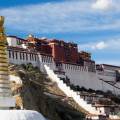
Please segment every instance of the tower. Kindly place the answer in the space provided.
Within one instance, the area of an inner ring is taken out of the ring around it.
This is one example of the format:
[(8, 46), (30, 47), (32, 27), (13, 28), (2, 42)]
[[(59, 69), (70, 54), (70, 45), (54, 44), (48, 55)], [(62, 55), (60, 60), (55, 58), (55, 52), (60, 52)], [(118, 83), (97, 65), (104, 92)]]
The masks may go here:
[(7, 52), (6, 47), (6, 36), (5, 36), (3, 24), (4, 24), (4, 17), (2, 16), (0, 16), (0, 109), (9, 109), (11, 107), (15, 107), (15, 101), (13, 97), (12, 99), (12, 95), (11, 92), (9, 79), (8, 68), (8, 62), (7, 55), (6, 50)]

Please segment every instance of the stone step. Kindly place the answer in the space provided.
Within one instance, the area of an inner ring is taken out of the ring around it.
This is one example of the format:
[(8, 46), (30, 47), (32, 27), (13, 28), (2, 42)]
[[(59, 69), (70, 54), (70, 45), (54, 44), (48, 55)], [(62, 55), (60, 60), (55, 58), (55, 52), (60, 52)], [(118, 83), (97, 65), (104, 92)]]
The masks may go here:
[(4, 46), (5, 48), (5, 44), (4, 43), (0, 43), (0, 46)]
[(4, 63), (8, 64), (8, 63), (7, 59), (3, 59), (1, 60), (0, 58), (0, 62), (1, 64)]
[(2, 55), (1, 57), (0, 55), (0, 60), (7, 60), (7, 57)]
[(1, 50), (0, 49), (0, 54), (5, 54), (6, 56), (6, 52)]
[[(3, 56), (7, 57), (6, 54), (0, 54), (0, 57), (5, 57)], [(3, 53), (4, 53), (4, 52), (3, 51)]]
[(12, 95), (12, 93), (8, 92), (3, 92), (5, 93), (1, 92), (0, 93), (0, 98), (1, 96), (4, 97), (8, 97)]
[(0, 83), (0, 90), (1, 88), (5, 88), (9, 89), (10, 88), (10, 84), (4, 84)]
[(8, 80), (9, 78), (9, 76), (7, 75), (2, 75), (4, 74), (0, 75), (0, 79), (3, 79)]
[(4, 93), (8, 92), (8, 94), (11, 90), (9, 86), (9, 88), (5, 87), (1, 87), (0, 90), (1, 94), (2, 93), (6, 92)]
[(8, 64), (6, 63), (0, 63), (0, 67), (8, 67)]
[(2, 80), (0, 78), (0, 84), (10, 84), (10, 81), (8, 80), (4, 80), (6, 79)]
[(3, 71), (8, 71), (8, 67), (6, 66), (2, 67), (4, 66), (0, 66), (0, 72)]
[(8, 71), (0, 71), (0, 75), (3, 76), (9, 76)]
[(5, 67), (0, 66), (0, 73), (3, 71), (8, 71), (8, 67), (4, 66)]
[(9, 72), (8, 69), (4, 68), (5, 69), (1, 68), (0, 69), (0, 75), (8, 75)]
[(1, 96), (0, 99), (0, 107), (3, 108), (1, 107), (6, 108), (15, 107), (15, 99), (12, 97), (5, 97)]

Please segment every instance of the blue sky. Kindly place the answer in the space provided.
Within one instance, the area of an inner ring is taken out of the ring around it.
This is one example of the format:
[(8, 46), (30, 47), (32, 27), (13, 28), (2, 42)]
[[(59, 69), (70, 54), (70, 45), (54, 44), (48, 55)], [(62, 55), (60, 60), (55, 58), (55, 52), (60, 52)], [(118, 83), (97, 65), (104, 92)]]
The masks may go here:
[(29, 34), (33, 34), (37, 37), (42, 37), (55, 38), (67, 41), (71, 41), (77, 43), (79, 47), (79, 50), (83, 50), (88, 51), (92, 53), (92, 58), (96, 60), (98, 64), (99, 63), (106, 63), (116, 65), (120, 65), (120, 12), (119, 3), (120, 5), (120, 0), (23, 0), (25, 1), (19, 0), (0, 0), (0, 15), (4, 15), (6, 18), (5, 25), (6, 31), (8, 35), (17, 35), (17, 36), (25, 38)]

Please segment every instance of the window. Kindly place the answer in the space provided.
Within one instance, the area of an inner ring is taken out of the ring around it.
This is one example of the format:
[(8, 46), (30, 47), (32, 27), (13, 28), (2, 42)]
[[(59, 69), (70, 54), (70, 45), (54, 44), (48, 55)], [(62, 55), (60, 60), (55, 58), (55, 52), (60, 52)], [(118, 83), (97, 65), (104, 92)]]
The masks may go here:
[(20, 51), (20, 61), (22, 58), (22, 56)]
[(11, 50), (9, 50), (9, 58), (11, 58)]
[(32, 59), (34, 62), (34, 54), (32, 54)]
[(30, 55), (30, 61), (31, 59), (31, 53)]
[(28, 60), (28, 54), (26, 52), (26, 60)]
[(35, 56), (35, 62), (36, 60), (36, 54)]
[(33, 54), (31, 54), (31, 60), (33, 60)]
[(12, 51), (12, 56), (14, 60), (14, 51)]
[(17, 52), (15, 52), (15, 56), (17, 60), (18, 59)]
[(25, 59), (24, 52), (23, 54), (23, 61)]

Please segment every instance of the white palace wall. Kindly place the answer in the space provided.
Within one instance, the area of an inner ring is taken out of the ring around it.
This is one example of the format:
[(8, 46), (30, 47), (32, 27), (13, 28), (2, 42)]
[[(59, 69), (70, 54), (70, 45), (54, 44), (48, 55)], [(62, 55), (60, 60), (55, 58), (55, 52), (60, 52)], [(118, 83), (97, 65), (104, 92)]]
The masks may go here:
[[(100, 75), (96, 72), (92, 72), (88, 71), (88, 69), (86, 65), (85, 67), (81, 66), (69, 65), (70, 64), (66, 65), (64, 63), (63, 67), (63, 71), (64, 69), (65, 73), (70, 80), (71, 83), (75, 85), (79, 85), (80, 87), (84, 87), (88, 89), (90, 88), (96, 90), (106, 91), (110, 90), (111, 91), (115, 94), (120, 94), (120, 89), (118, 89), (107, 83), (99, 79), (102, 78), (104, 80), (111, 81), (115, 81), (115, 77), (107, 76), (106, 76), (102, 74)], [(115, 87), (116, 86), (120, 88), (120, 83), (116, 83)]]
[(47, 55), (42, 55), (39, 53), (31, 52), (27, 51), (23, 51), (17, 50), (8, 49), (7, 52), (8, 57), (9, 59), (9, 63), (18, 64), (18, 65), (22, 64), (26, 64), (30, 63), (34, 66), (38, 67), (39, 68), (44, 72), (45, 71), (44, 68), (44, 64), (48, 65), (51, 69), (55, 69), (54, 65), (55, 65), (52, 57)]
[[(102, 74), (97, 75), (99, 74), (95, 72), (89, 72), (87, 66), (82, 66), (66, 64), (62, 64), (62, 69), (65, 73), (65, 77), (67, 76), (70, 80), (71, 84), (78, 85), (81, 87), (84, 87), (88, 89), (90, 88), (96, 90), (108, 91), (109, 90), (113, 92), (113, 93), (120, 94), (120, 89), (118, 89), (112, 86), (107, 83), (106, 83), (99, 79), (101, 78), (106, 80), (110, 80), (113, 81), (114, 79), (114, 77), (110, 77)], [(58, 70), (58, 69), (55, 64), (53, 59), (52, 56), (44, 55), (39, 54), (41, 53), (32, 53), (28, 51), (21, 51), (8, 49), (7, 53), (8, 55), (9, 61), (10, 63), (19, 64), (19, 65), (22, 64), (32, 63), (33, 65), (38, 67), (42, 70), (41, 71), (45, 72), (44, 64), (50, 67), (53, 71)], [(117, 83), (116, 86), (119, 87), (120, 87), (120, 83)]]
[(32, 66), (37, 66), (38, 64), (38, 60), (37, 55), (33, 53), (29, 53), (24, 51), (20, 51), (8, 50), (7, 53), (9, 59), (9, 63), (19, 64), (17, 65), (24, 64), (31, 63), (34, 65)]
[(58, 87), (69, 97), (71, 97), (83, 108), (90, 113), (93, 114), (99, 115), (100, 113), (101, 112), (97, 110), (93, 107), (92, 106), (91, 104), (87, 104), (87, 102), (83, 100), (80, 96), (81, 95), (77, 95), (77, 92), (74, 91), (68, 86), (64, 83), (63, 83), (62, 79), (61, 81), (59, 77), (58, 79), (58, 77), (54, 72), (54, 71), (50, 69), (51, 68), (46, 65), (44, 65), (46, 71), (48, 75), (51, 79), (52, 80), (57, 83)]
[(50, 56), (44, 55), (40, 55), (42, 54), (38, 53), (38, 59), (40, 66), (39, 64), (41, 71), (45, 72), (44, 65), (46, 65), (50, 67), (51, 69), (55, 70), (55, 64), (53, 58)]

